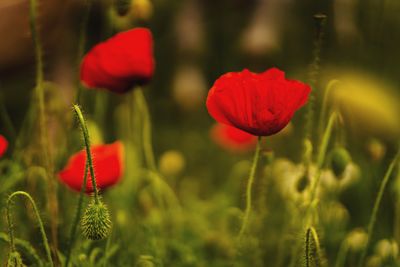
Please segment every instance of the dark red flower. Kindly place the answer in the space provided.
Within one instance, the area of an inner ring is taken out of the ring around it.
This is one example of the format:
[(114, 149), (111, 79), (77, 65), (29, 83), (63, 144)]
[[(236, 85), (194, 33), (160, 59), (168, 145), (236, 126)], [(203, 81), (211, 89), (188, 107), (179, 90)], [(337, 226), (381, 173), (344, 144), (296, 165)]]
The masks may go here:
[[(123, 144), (119, 141), (109, 144), (92, 146), (91, 149), (93, 160), (94, 170), (96, 178), (96, 182), (99, 189), (104, 189), (117, 183), (123, 174), (124, 166), (123, 160), (124, 152)], [(80, 191), (82, 186), (84, 175), (84, 171), (86, 160), (86, 150), (82, 150), (71, 156), (65, 168), (58, 174), (61, 181), (74, 190)], [(93, 188), (91, 180), (90, 171), (88, 174), (86, 193), (93, 192)]]
[(268, 136), (277, 133), (287, 125), (296, 111), (306, 103), (309, 94), (311, 90), (309, 86), (296, 80), (285, 79), (285, 73), (276, 68), (272, 68), (260, 74), (254, 73), (246, 69), (241, 72), (233, 72), (227, 73), (218, 78), (209, 92), (206, 105), (209, 113), (213, 118), (219, 122), (236, 127), (251, 134), (259, 136)]
[(4, 136), (0, 135), (0, 157), (2, 157), (6, 151), (8, 147), (8, 142)]
[(220, 123), (216, 123), (211, 129), (211, 137), (216, 144), (229, 151), (234, 152), (244, 152), (249, 151), (254, 149), (257, 143), (257, 137), (241, 130), (235, 127)]
[(88, 52), (84, 58), (81, 65), (80, 78), (84, 85), (90, 88), (104, 88), (117, 93), (123, 93), (131, 89), (135, 84), (143, 84), (147, 82), (152, 78), (154, 70), (153, 45), (152, 35), (149, 29), (143, 28), (136, 28), (123, 32), (119, 33), (104, 42), (97, 45)]

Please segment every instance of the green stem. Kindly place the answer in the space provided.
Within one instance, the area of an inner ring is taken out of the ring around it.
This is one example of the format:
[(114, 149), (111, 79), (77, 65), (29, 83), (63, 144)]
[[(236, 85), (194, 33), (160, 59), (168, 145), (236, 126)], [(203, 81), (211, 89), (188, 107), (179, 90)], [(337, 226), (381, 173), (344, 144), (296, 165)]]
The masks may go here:
[(246, 206), (244, 215), (241, 228), (239, 234), (239, 240), (240, 240), (246, 230), (252, 208), (252, 186), (254, 182), (255, 174), (259, 158), (261, 147), (261, 137), (258, 137), (258, 140), (257, 145), (252, 164), (246, 189)]
[(43, 85), (44, 79), (42, 46), (37, 27), (37, 6), (38, 4), (36, 0), (30, 0), (30, 5), (29, 12), (30, 16), (29, 20), (30, 24), (30, 28), (34, 45), (36, 66), (36, 86), (35, 90), (38, 103), (39, 116), (40, 139), (43, 155), (44, 165), (47, 171), (47, 181), (48, 187), (47, 191), (49, 208), (51, 216), (51, 231), (53, 243), (53, 247), (56, 259), (57, 259), (57, 225), (58, 209), (56, 191), (56, 186), (53, 178), (52, 180), (53, 170), (53, 166), (50, 154), (50, 147), (48, 143), (48, 135), (46, 127), (46, 119), (44, 97), (44, 90)]
[(400, 154), (400, 149), (399, 149), (396, 155), (390, 164), (388, 169), (380, 185), (380, 186), (377, 197), (376, 197), (372, 212), (368, 226), (367, 231), (368, 238), (367, 239), (367, 243), (364, 247), (362, 251), (360, 259), (358, 265), (359, 267), (363, 267), (364, 262), (369, 245), (374, 229), (381, 201), (387, 184), (394, 169)]
[(156, 171), (156, 166), (155, 159), (153, 151), (152, 142), (152, 136), (151, 121), (149, 112), (145, 97), (141, 88), (136, 88), (134, 91), (136, 102), (140, 111), (142, 115), (143, 131), (142, 135), (143, 141), (143, 146), (145, 159), (148, 167), (151, 171)]
[(168, 183), (162, 178), (158, 172), (151, 171), (147, 171), (150, 178), (156, 186), (157, 188), (161, 185), (161, 189), (165, 194), (166, 202), (170, 202), (167, 204), (171, 207), (175, 207), (179, 211), (181, 207), (178, 199), (175, 193)]
[(328, 145), (330, 140), (333, 128), (335, 122), (337, 117), (337, 113), (333, 112), (330, 116), (327, 127), (326, 127), (321, 143), (319, 147), (319, 150), (317, 158), (317, 168), (316, 172), (315, 177), (312, 182), (310, 194), (310, 206), (311, 206), (316, 197), (316, 193), (320, 178), (321, 174), (321, 169), (324, 163), (326, 157)]
[(35, 54), (36, 64), (36, 83), (37, 85), (41, 85), (43, 81), (44, 77), (43, 72), (43, 60), (42, 47), (41, 43), (37, 29), (37, 11), (36, 13), (37, 5), (37, 1), (35, 0), (30, 0), (30, 10), (29, 8), (30, 14), (30, 28), (32, 36), (32, 39), (34, 43)]
[(7, 200), (7, 205), (6, 209), (9, 232), (10, 242), (11, 252), (15, 252), (15, 244), (13, 230), (13, 225), (11, 217), (11, 212), (10, 208), (12, 199), (15, 196), (20, 195), (25, 197), (30, 201), (39, 224), (39, 228), (41, 233), (43, 242), (48, 260), (52, 267), (53, 266), (54, 266), (48, 241), (44, 228), (44, 226), (38, 210), (34, 200), (32, 198), (27, 192), (21, 191), (16, 191), (9, 196)]
[(335, 267), (342, 267), (344, 264), (345, 263), (348, 251), (347, 239), (345, 239), (342, 243), (339, 249), (337, 259), (335, 265)]
[[(92, 1), (91, 0), (88, 0), (84, 1), (86, 6), (80, 26), (79, 38), (78, 43), (77, 66), (78, 72), (79, 72), (81, 60), (85, 50), (86, 40), (86, 32), (89, 18)], [(77, 84), (77, 90), (75, 100), (76, 103), (79, 103), (81, 95), (82, 89), (83, 88), (78, 77)]]
[(95, 203), (97, 204), (101, 203), (99, 201), (98, 190), (95, 175), (92, 158), (90, 147), (90, 140), (89, 135), (85, 121), (82, 113), (81, 110), (78, 105), (74, 105), (73, 107), (79, 121), (83, 135), (86, 151), (87, 156), (87, 160), (89, 167), (92, 184), (94, 193)]
[(323, 130), (325, 126), (326, 115), (328, 110), (328, 99), (330, 95), (331, 90), (341, 81), (338, 80), (331, 80), (328, 84), (325, 90), (322, 104), (321, 111), (318, 124), (318, 136), (320, 139), (323, 133)]
[(75, 241), (77, 226), (78, 226), (82, 211), (84, 196), (84, 195), (86, 188), (88, 172), (88, 163), (86, 160), (84, 178), (83, 180), (77, 207), (73, 223), (70, 234), (69, 243), (66, 254), (66, 257), (65, 266), (68, 267), (68, 266), (70, 259), (71, 252)]
[(314, 110), (315, 94), (316, 84), (320, 66), (320, 56), (323, 37), (323, 29), (325, 24), (326, 16), (322, 14), (314, 14), (315, 24), (315, 34), (313, 54), (313, 60), (310, 66), (308, 81), (312, 89), (307, 106), (306, 116), (305, 131), (305, 138), (312, 140), (312, 133), (314, 117)]

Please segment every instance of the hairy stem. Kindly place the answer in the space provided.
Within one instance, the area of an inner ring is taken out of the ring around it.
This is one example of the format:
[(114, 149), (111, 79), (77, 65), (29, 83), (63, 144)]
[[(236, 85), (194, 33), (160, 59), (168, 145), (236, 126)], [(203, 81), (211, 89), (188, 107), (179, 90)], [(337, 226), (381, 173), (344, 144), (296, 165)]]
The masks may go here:
[(305, 267), (314, 267), (321, 266), (322, 259), (322, 255), (318, 235), (314, 227), (309, 227), (306, 232), (305, 245)]
[(261, 147), (261, 137), (258, 137), (258, 140), (257, 145), (252, 164), (246, 189), (246, 206), (244, 215), (241, 228), (239, 234), (239, 240), (240, 240), (246, 230), (252, 208), (252, 186), (254, 182), (255, 174), (259, 158)]
[(57, 253), (56, 253), (58, 244), (57, 237), (57, 226), (58, 208), (56, 192), (56, 185), (53, 178), (53, 165), (50, 153), (48, 141), (48, 136), (46, 124), (46, 120), (43, 82), (44, 82), (43, 59), (42, 45), (37, 28), (37, 0), (30, 0), (30, 7), (29, 11), (30, 19), (30, 28), (34, 45), (36, 66), (36, 85), (35, 90), (38, 103), (40, 138), (41, 148), (43, 156), (44, 165), (47, 171), (47, 192), (49, 209), (51, 216), (51, 235), (52, 237), (54, 254), (57, 260)]
[(359, 267), (363, 267), (364, 266), (364, 262), (369, 245), (372, 237), (380, 205), (382, 198), (386, 188), (388, 182), (395, 167), (400, 154), (400, 149), (399, 149), (396, 155), (390, 164), (380, 185), (380, 187), (376, 198), (374, 204), (371, 216), (369, 222), (367, 230), (367, 236), (368, 234), (367, 242), (362, 251), (360, 259), (358, 265)]
[(90, 147), (90, 139), (86, 124), (82, 113), (81, 110), (78, 105), (74, 105), (73, 107), (81, 127), (82, 132), (84, 140), (87, 157), (87, 163), (89, 167), (91, 179), (92, 184), (94, 192), (95, 203), (97, 204), (101, 203), (99, 201), (98, 190), (95, 175), (92, 158)]
[[(78, 43), (77, 65), (77, 67), (78, 71), (80, 67), (80, 63), (85, 50), (86, 40), (86, 32), (91, 8), (92, 0), (86, 0), (85, 3), (85, 7), (83, 17), (81, 21), (80, 28)], [(79, 103), (81, 95), (82, 89), (79, 79), (77, 81), (77, 89), (75, 99), (75, 103)]]
[(26, 197), (32, 205), (34, 212), (39, 224), (39, 227), (46, 253), (46, 255), (51, 266), (54, 266), (48, 241), (44, 228), (44, 226), (35, 202), (32, 198), (27, 192), (21, 191), (16, 191), (9, 196), (7, 200), (7, 204), (6, 208), (7, 218), (9, 230), (10, 246), (11, 252), (15, 252), (15, 245), (13, 229), (13, 225), (11, 215), (11, 208), (10, 208), (12, 199), (16, 196), (19, 195)]
[(76, 235), (77, 227), (79, 223), (82, 211), (83, 205), (84, 195), (86, 188), (88, 172), (89, 165), (88, 167), (88, 163), (86, 160), (84, 178), (83, 180), (77, 207), (73, 223), (70, 234), (69, 243), (68, 248), (67, 246), (66, 257), (65, 266), (68, 267), (68, 266), (70, 259), (71, 252), (74, 244)]
[(315, 91), (320, 65), (320, 56), (322, 44), (324, 28), (325, 23), (326, 19), (326, 15), (319, 14), (314, 15), (315, 25), (315, 34), (313, 56), (313, 60), (310, 66), (309, 73), (308, 81), (312, 89), (307, 106), (306, 116), (305, 131), (305, 138), (312, 140), (312, 135), (314, 116), (314, 112), (315, 106), (314, 108), (315, 96), (316, 92)]

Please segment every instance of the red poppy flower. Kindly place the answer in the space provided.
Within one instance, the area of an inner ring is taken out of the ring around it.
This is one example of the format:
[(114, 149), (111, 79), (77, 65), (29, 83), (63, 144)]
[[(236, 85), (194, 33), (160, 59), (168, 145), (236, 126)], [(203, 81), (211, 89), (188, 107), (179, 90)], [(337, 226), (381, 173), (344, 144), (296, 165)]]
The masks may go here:
[(88, 52), (84, 58), (81, 65), (80, 78), (83, 84), (90, 88), (104, 88), (117, 93), (123, 93), (131, 89), (135, 84), (143, 84), (147, 82), (152, 78), (154, 70), (153, 45), (152, 34), (147, 28), (136, 28), (123, 32), (119, 33), (104, 42), (97, 45)]
[(216, 123), (211, 129), (211, 137), (216, 144), (229, 151), (236, 152), (245, 152), (254, 149), (257, 143), (257, 137), (241, 130), (237, 128), (224, 124)]
[(268, 136), (277, 133), (287, 125), (293, 116), (295, 111), (305, 104), (311, 90), (309, 86), (296, 80), (285, 79), (285, 73), (276, 68), (272, 68), (260, 74), (254, 73), (246, 69), (241, 72), (233, 72), (227, 73), (218, 78), (209, 92), (206, 105), (211, 116), (219, 122), (230, 125), (257, 136)]
[(2, 157), (6, 151), (8, 147), (8, 142), (5, 138), (4, 136), (0, 135), (0, 157)]
[[(119, 141), (110, 144), (102, 145), (96, 145), (91, 147), (92, 156), (93, 158), (94, 170), (96, 177), (96, 182), (99, 189), (104, 189), (118, 182), (122, 175), (124, 167), (123, 162), (123, 157), (124, 151), (123, 144)], [(86, 159), (86, 150), (82, 150), (71, 156), (65, 168), (58, 174), (61, 181), (74, 190), (79, 191), (81, 190), (84, 174)], [(93, 188), (89, 171), (87, 180), (86, 191), (88, 193), (93, 192)]]

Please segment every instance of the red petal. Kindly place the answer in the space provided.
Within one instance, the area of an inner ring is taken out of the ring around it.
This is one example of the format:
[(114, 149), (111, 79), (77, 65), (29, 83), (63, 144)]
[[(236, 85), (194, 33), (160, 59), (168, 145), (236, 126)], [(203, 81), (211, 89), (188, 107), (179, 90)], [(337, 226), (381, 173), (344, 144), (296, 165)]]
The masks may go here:
[(291, 119), (295, 111), (305, 104), (310, 91), (310, 87), (298, 81), (285, 79), (284, 72), (274, 68), (259, 74), (253, 73), (247, 70), (235, 73), (233, 72), (225, 74), (218, 78), (209, 92), (206, 105), (211, 116), (218, 121), (225, 124), (233, 126), (254, 135), (263, 136), (267, 136), (277, 133), (287, 125)]
[(229, 151), (236, 152), (245, 152), (254, 149), (256, 145), (257, 141), (257, 137), (246, 132), (231, 126), (223, 124), (217, 123), (212, 128), (210, 134), (213, 141), (223, 148)]
[[(123, 174), (124, 166), (123, 159), (124, 155), (123, 144), (118, 141), (112, 144), (92, 146), (91, 150), (93, 158), (94, 170), (96, 177), (96, 182), (99, 189), (104, 189), (118, 182)], [(82, 150), (71, 156), (65, 168), (59, 172), (59, 178), (67, 185), (71, 188), (77, 191), (81, 190), (84, 175), (84, 171), (86, 160), (86, 150)], [(92, 192), (93, 188), (91, 180), (91, 176), (89, 171), (88, 176), (86, 192)]]
[(2, 157), (6, 151), (8, 147), (8, 142), (4, 136), (0, 135), (0, 157)]
[(122, 32), (99, 44), (90, 50), (84, 58), (81, 65), (81, 79), (82, 83), (91, 88), (105, 88), (114, 92), (121, 93), (128, 91), (136, 84), (141, 84), (148, 81), (152, 78), (154, 70), (153, 48), (153, 44), (151, 32), (145, 28), (136, 28), (128, 31)]

